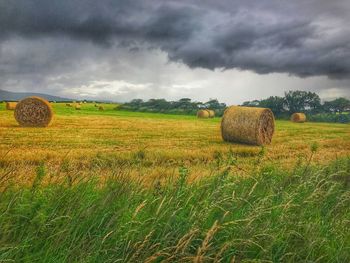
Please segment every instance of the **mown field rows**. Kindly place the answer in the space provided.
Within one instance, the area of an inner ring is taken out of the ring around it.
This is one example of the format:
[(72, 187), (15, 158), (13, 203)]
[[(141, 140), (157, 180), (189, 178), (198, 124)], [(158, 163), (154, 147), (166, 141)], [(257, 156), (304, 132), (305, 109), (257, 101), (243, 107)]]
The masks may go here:
[(109, 104), (103, 105), (106, 110), (100, 111), (92, 104), (83, 104), (80, 112), (63, 104), (54, 104), (55, 117), (49, 128), (20, 128), (13, 118), (13, 112), (4, 110), (4, 103), (0, 107), (0, 172), (8, 172), (11, 179), (18, 183), (28, 183), (33, 181), (38, 165), (43, 163), (52, 181), (67, 176), (89, 176), (98, 174), (101, 178), (117, 171), (142, 180), (146, 185), (178, 175), (178, 168), (183, 166), (189, 169), (189, 179), (193, 180), (213, 174), (217, 169), (218, 162), (224, 158), (235, 158), (235, 164), (231, 168), (234, 174), (244, 175), (257, 166), (257, 162), (285, 167), (292, 167), (298, 162), (305, 163), (310, 153), (310, 145), (317, 144), (319, 149), (313, 158), (314, 163), (326, 163), (338, 157), (347, 156), (350, 152), (350, 125), (317, 123), (307, 123), (299, 124), (286, 121), (276, 121), (276, 131), (272, 144), (264, 148), (240, 144), (231, 144), (222, 141), (220, 134), (220, 118), (198, 120), (195, 116), (186, 116), (128, 112), (115, 110), (116, 105)]

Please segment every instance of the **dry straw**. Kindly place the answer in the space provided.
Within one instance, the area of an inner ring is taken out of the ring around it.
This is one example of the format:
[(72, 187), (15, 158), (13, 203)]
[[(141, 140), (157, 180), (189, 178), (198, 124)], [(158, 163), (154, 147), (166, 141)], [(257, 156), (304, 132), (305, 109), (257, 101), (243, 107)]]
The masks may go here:
[(215, 111), (213, 110), (207, 110), (209, 113), (209, 118), (214, 118), (215, 116)]
[(44, 127), (48, 126), (51, 121), (53, 116), (53, 112), (50, 103), (44, 99), (39, 97), (29, 97), (20, 101), (17, 105), (15, 111), (15, 118), (20, 125), (26, 127)]
[(221, 131), (223, 140), (230, 142), (236, 142), (249, 144), (256, 145), (263, 145), (271, 143), (274, 132), (275, 123), (274, 120), (274, 115), (270, 109), (262, 108), (249, 107), (231, 106), (225, 110), (221, 123)]
[(295, 113), (291, 115), (291, 121), (293, 122), (302, 123), (306, 121), (306, 115), (303, 113)]
[(209, 118), (210, 116), (209, 111), (207, 110), (199, 110), (197, 113), (197, 117), (200, 118)]
[(18, 102), (6, 102), (6, 109), (9, 110), (15, 110), (17, 103)]

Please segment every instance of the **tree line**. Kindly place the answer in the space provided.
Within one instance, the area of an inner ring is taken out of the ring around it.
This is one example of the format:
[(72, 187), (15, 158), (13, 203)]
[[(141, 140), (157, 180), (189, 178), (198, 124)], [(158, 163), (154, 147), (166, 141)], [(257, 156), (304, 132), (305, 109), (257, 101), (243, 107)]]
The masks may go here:
[(221, 103), (216, 99), (212, 99), (206, 102), (195, 102), (188, 98), (183, 98), (177, 101), (168, 101), (164, 99), (151, 99), (147, 101), (143, 101), (142, 99), (135, 99), (131, 101), (120, 106), (119, 109), (135, 111), (150, 112), (168, 113), (179, 114), (195, 114), (200, 109), (211, 109), (215, 111), (218, 115), (222, 114), (226, 107), (226, 103)]
[[(299, 112), (303, 112), (307, 114), (309, 120), (314, 121), (350, 123), (350, 101), (345, 98), (338, 98), (331, 101), (322, 102), (319, 96), (313, 92), (300, 91), (289, 91), (285, 93), (284, 97), (275, 96), (271, 96), (265, 99), (260, 100), (246, 101), (241, 106), (270, 108), (277, 118), (288, 119), (292, 113)], [(221, 116), (227, 106), (225, 103), (221, 103), (216, 99), (212, 99), (206, 102), (201, 102), (193, 101), (189, 98), (183, 98), (177, 101), (168, 101), (164, 99), (151, 99), (147, 101), (140, 99), (135, 99), (129, 102), (123, 104), (117, 109), (146, 112), (153, 112), (173, 114), (183, 114), (194, 115), (200, 109), (210, 109), (214, 110), (217, 116)]]
[(241, 106), (260, 107), (270, 108), (276, 116), (281, 116), (297, 112), (302, 112), (312, 114), (320, 114), (325, 113), (329, 114), (336, 113), (345, 113), (350, 111), (350, 100), (343, 98), (338, 98), (331, 101), (326, 101), (322, 103), (320, 98), (317, 94), (313, 92), (300, 91), (290, 91), (286, 92), (284, 97), (272, 96), (266, 99), (249, 101), (244, 102)]

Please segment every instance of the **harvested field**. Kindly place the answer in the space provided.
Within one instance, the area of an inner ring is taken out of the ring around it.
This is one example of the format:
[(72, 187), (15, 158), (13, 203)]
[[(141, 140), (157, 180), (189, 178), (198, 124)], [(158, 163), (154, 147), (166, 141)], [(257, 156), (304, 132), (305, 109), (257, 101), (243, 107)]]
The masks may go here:
[[(259, 163), (270, 164), (291, 168), (299, 162), (305, 162), (310, 154), (311, 144), (318, 144), (318, 150), (313, 157), (314, 163), (327, 163), (335, 158), (350, 155), (350, 125), (319, 123), (306, 123), (302, 126), (288, 121), (276, 121), (275, 133), (272, 143), (264, 148), (236, 143), (222, 142), (220, 127), (220, 118), (200, 120), (193, 116), (185, 116), (129, 112), (113, 110), (117, 105), (104, 104), (105, 111), (97, 111), (93, 104), (87, 104), (79, 111), (60, 103), (53, 104), (55, 119), (48, 128), (39, 130), (34, 128), (19, 129), (12, 112), (5, 110), (4, 104), (0, 105), (0, 173), (9, 172), (13, 180), (20, 183), (31, 183), (35, 177), (37, 166), (44, 161), (48, 173), (53, 178), (64, 178), (69, 174), (89, 176), (96, 173), (102, 177), (116, 171), (141, 180), (146, 184), (151, 184), (157, 179), (163, 180), (178, 175), (179, 166), (188, 167), (190, 181), (210, 175), (217, 170), (217, 164), (232, 158), (236, 160), (230, 170), (236, 174), (245, 175)], [(14, 168), (17, 173), (11, 173)]]

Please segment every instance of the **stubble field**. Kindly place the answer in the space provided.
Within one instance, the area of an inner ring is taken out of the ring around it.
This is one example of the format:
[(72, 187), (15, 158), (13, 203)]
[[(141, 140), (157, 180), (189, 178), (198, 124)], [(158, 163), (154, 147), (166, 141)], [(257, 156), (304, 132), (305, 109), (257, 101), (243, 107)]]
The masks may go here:
[(13, 111), (4, 111), (4, 103), (0, 107), (0, 170), (12, 173), (10, 178), (18, 183), (27, 183), (35, 179), (37, 165), (45, 165), (47, 172), (52, 180), (62, 178), (68, 175), (76, 177), (96, 175), (103, 177), (112, 173), (123, 173), (149, 184), (172, 177), (177, 176), (179, 167), (186, 167), (189, 171), (190, 181), (217, 173), (217, 163), (226, 158), (234, 158), (235, 162), (230, 171), (237, 175), (244, 175), (261, 165), (275, 165), (289, 168), (306, 161), (310, 155), (310, 146), (315, 144), (319, 147), (311, 162), (323, 164), (350, 153), (350, 126), (341, 124), (309, 123), (298, 124), (287, 121), (276, 121), (276, 131), (272, 144), (264, 148), (240, 144), (223, 143), (220, 133), (220, 118), (208, 119), (198, 119), (194, 116), (186, 116), (115, 111), (116, 105), (108, 104), (104, 105), (105, 111), (100, 111), (92, 104), (83, 104), (80, 112), (63, 104), (53, 104), (56, 114), (49, 128), (20, 128), (13, 118)]

